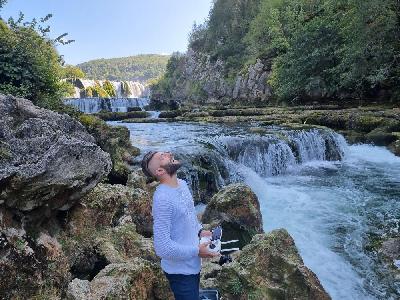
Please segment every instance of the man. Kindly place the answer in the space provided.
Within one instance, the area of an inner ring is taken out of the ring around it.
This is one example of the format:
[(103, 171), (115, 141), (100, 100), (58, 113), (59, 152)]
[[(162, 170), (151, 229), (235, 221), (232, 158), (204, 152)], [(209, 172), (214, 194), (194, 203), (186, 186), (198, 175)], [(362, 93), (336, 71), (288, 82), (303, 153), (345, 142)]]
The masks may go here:
[(152, 211), (154, 222), (153, 228), (154, 234), (154, 245), (156, 253), (161, 259), (161, 266), (168, 279), (176, 300), (195, 300), (199, 299), (199, 286), (201, 263), (201, 258), (211, 258), (220, 254), (209, 252), (207, 247), (209, 243), (199, 244), (199, 238), (203, 236), (210, 236), (212, 232), (203, 230), (201, 225), (198, 221), (196, 215), (192, 196), (186, 182), (177, 178), (177, 171), (181, 166), (180, 161), (174, 159), (173, 153), (168, 152), (149, 152), (143, 157), (142, 164), (142, 169), (146, 176), (151, 177), (155, 177), (160, 183), (154, 193)]

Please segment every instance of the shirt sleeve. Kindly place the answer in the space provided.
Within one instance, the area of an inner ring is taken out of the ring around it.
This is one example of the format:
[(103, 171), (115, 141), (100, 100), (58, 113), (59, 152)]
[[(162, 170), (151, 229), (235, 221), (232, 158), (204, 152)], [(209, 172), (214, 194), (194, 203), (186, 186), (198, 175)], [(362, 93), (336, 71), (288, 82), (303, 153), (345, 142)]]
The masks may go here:
[(192, 246), (181, 245), (171, 239), (172, 209), (172, 205), (168, 198), (161, 195), (159, 193), (155, 193), (153, 197), (153, 206), (152, 210), (154, 222), (153, 221), (154, 244), (155, 251), (158, 256), (165, 259), (176, 260), (183, 260), (198, 256), (198, 247)]

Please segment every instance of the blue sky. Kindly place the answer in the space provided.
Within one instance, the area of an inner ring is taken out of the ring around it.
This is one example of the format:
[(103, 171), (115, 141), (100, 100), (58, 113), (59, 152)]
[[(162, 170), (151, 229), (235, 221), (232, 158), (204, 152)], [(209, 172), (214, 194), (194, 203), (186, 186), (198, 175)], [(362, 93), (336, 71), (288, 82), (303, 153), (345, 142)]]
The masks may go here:
[(73, 44), (58, 46), (59, 53), (63, 55), (66, 62), (70, 64), (75, 64), (97, 58), (108, 58), (150, 53), (164, 53), (169, 54), (175, 51), (186, 51), (188, 36), (194, 22), (202, 23), (207, 17), (213, 0), (81, 0), (8, 0), (8, 2), (0, 13), (2, 18), (7, 20), (9, 16), (17, 17), (20, 10), (25, 14), (26, 20), (30, 20), (34, 17), (42, 17), (51, 12), (54, 16), (48, 23), (51, 27), (51, 38), (67, 32), (70, 39), (75, 39)]

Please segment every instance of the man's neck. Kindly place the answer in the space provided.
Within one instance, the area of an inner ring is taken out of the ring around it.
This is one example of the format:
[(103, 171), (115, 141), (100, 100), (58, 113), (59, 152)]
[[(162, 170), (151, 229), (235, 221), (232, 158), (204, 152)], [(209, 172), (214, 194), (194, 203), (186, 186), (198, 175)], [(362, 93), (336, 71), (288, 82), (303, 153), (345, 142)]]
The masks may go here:
[(165, 177), (160, 179), (160, 183), (167, 185), (174, 188), (179, 186), (179, 185), (176, 173), (172, 176)]

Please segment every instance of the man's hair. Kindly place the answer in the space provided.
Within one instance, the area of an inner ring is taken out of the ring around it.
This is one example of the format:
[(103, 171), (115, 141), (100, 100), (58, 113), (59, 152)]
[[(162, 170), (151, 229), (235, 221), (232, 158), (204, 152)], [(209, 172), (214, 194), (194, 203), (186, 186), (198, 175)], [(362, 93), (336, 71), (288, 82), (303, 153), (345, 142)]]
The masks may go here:
[(141, 164), (142, 170), (145, 175), (150, 178), (154, 178), (155, 176), (153, 175), (149, 169), (149, 163), (150, 161), (157, 152), (158, 151), (151, 151), (147, 153), (146, 153), (143, 158)]

